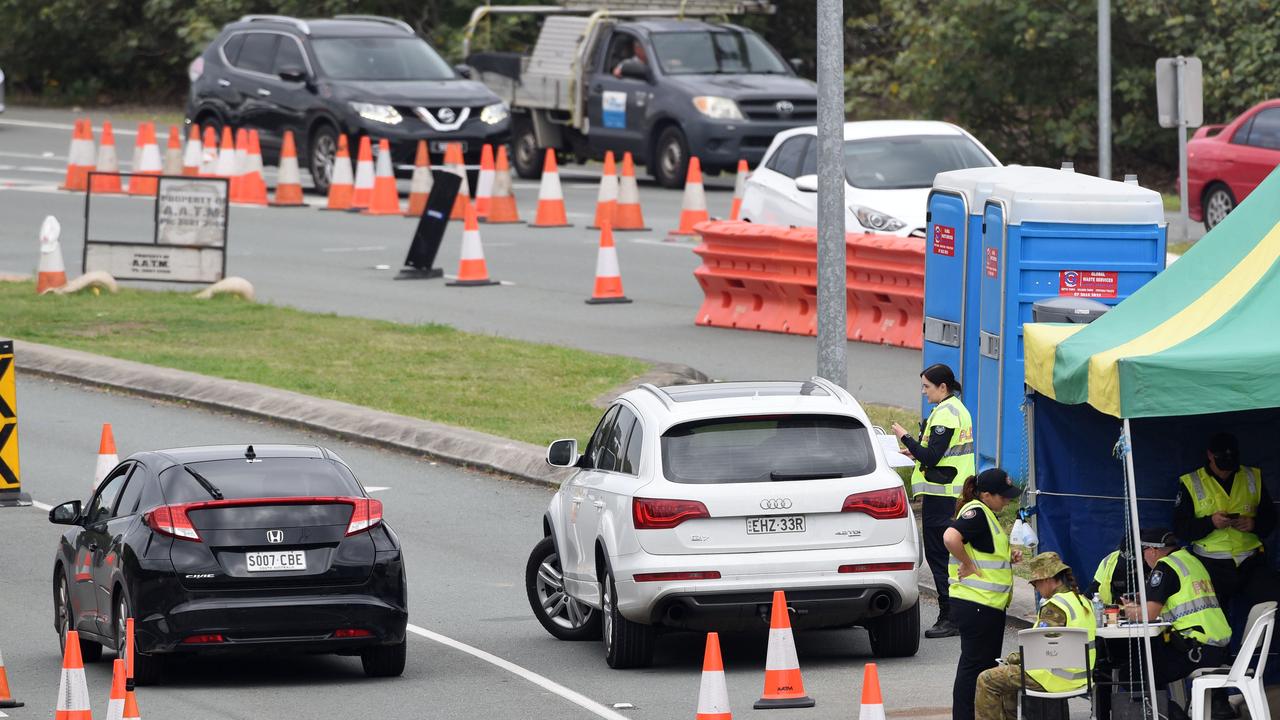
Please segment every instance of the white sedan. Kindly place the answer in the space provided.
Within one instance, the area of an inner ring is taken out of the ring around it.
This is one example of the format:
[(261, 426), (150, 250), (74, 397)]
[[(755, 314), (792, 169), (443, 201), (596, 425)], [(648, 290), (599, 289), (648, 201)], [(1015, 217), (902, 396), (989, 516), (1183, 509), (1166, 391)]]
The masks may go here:
[[(999, 166), (997, 158), (967, 131), (949, 123), (934, 121), (863, 121), (845, 123), (843, 161), (845, 180), (846, 230), (924, 237), (928, 196), (936, 173), (964, 168)], [(817, 153), (816, 126), (783, 131), (775, 137), (760, 164), (746, 182), (740, 218), (751, 222), (772, 225), (808, 227), (817, 226)]]
[(868, 627), (873, 652), (879, 657), (914, 656), (920, 639), (917, 570), (922, 553), (903, 483), (890, 466), (889, 450), (876, 436), (864, 411), (845, 390), (817, 378), (806, 382), (738, 382), (658, 388), (648, 384), (622, 395), (605, 413), (581, 456), (573, 439), (552, 443), (546, 461), (576, 470), (554, 496), (542, 521), (542, 536), (526, 563), (526, 591), (535, 617), (554, 636), (565, 641), (603, 638), (607, 663), (614, 668), (647, 666), (659, 630), (739, 630), (768, 628), (773, 590), (785, 590), (796, 628)]

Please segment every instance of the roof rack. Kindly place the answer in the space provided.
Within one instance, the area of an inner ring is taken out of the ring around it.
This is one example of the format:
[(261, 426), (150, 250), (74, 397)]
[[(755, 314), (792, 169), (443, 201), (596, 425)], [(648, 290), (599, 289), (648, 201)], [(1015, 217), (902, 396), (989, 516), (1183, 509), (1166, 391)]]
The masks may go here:
[(403, 20), (383, 16), (363, 14), (340, 14), (333, 17), (337, 20), (357, 20), (375, 22), (394, 26), (399, 28), (411, 35), (417, 35), (413, 27)]
[(306, 21), (292, 17), (280, 15), (256, 15), (245, 15), (240, 18), (238, 22), (257, 22), (262, 21), (277, 22), (291, 25), (305, 34), (310, 34), (310, 28)]
[(637, 387), (649, 392), (655, 396), (663, 403), (664, 407), (670, 410), (674, 408), (674, 403), (670, 396), (651, 383), (642, 383)]

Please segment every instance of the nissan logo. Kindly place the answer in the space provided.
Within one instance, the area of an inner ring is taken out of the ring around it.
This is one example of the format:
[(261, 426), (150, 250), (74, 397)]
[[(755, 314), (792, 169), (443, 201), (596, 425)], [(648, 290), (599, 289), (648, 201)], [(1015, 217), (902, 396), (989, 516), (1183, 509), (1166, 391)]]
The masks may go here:
[(268, 543), (275, 544), (281, 544), (284, 540), (284, 534), (282, 530), (268, 530), (266, 534)]
[(451, 123), (455, 121), (456, 117), (456, 113), (450, 108), (444, 107), (438, 109), (436, 113), (438, 120), (445, 123)]
[(791, 115), (794, 112), (795, 108), (792, 102), (785, 100), (780, 100), (775, 105), (775, 109), (780, 115), (787, 116)]
[(792, 500), (788, 498), (768, 498), (760, 501), (759, 507), (764, 510), (783, 510), (792, 508)]

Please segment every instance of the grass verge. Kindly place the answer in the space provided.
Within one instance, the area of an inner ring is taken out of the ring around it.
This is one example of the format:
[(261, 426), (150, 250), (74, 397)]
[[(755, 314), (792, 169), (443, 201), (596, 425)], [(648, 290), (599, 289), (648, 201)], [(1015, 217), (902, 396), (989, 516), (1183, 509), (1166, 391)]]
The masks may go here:
[(1185, 241), (1183, 242), (1168, 243), (1166, 252), (1177, 255), (1184, 255), (1196, 241)]
[(1162, 193), (1163, 208), (1167, 211), (1174, 212), (1181, 210), (1181, 200), (1179, 194)]

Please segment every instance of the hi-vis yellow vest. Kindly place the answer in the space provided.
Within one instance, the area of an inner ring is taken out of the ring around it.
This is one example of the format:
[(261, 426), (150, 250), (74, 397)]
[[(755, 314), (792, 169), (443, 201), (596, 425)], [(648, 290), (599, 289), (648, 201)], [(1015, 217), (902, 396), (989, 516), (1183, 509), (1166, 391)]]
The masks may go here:
[(1224, 647), (1230, 642), (1231, 629), (1220, 606), (1209, 576), (1203, 565), (1192, 553), (1185, 549), (1180, 549), (1160, 560), (1156, 567), (1162, 567), (1179, 575), (1180, 589), (1166, 601), (1160, 616), (1171, 622), (1174, 630), (1203, 644)]
[(1093, 576), (1099, 587), (1098, 592), (1102, 601), (1107, 605), (1117, 604), (1112, 594), (1112, 580), (1119, 563), (1120, 553), (1117, 549), (1104, 558)]
[(1093, 669), (1096, 657), (1096, 620), (1092, 605), (1074, 592), (1065, 588), (1045, 600), (1044, 605), (1052, 604), (1062, 610), (1067, 619), (1066, 627), (1084, 629), (1088, 631), (1088, 668), (1074, 668), (1047, 670), (1027, 670), (1027, 675), (1036, 680), (1046, 692), (1065, 692), (1085, 687), (1088, 673)]
[[(1261, 471), (1252, 467), (1241, 467), (1234, 475), (1230, 497), (1223, 489), (1218, 479), (1203, 467), (1179, 478), (1188, 491), (1192, 500), (1197, 518), (1212, 516), (1215, 512), (1236, 513), (1243, 517), (1254, 517), (1261, 500)], [(1203, 558), (1233, 560), (1238, 563), (1254, 554), (1262, 545), (1257, 535), (1229, 527), (1215, 530), (1193, 543), (1194, 553)]]
[(978, 551), (966, 541), (965, 548), (982, 575), (970, 575), (959, 579), (959, 562), (954, 556), (950, 557), (948, 568), (950, 598), (966, 600), (1002, 610), (1008, 607), (1012, 598), (1013, 578), (1009, 538), (990, 509), (979, 500), (973, 500), (963, 506), (957, 516), (975, 507), (985, 516), (990, 526), (994, 552), (988, 553)]
[(969, 412), (958, 398), (952, 395), (937, 405), (930, 415), (920, 442), (927, 447), (932, 435), (933, 428), (939, 426), (953, 429), (949, 446), (936, 466), (940, 468), (948, 467), (956, 469), (956, 475), (950, 484), (931, 483), (925, 479), (923, 471), (918, 461), (910, 479), (913, 497), (925, 494), (957, 498), (964, 481), (975, 473), (975, 463), (972, 420)]

